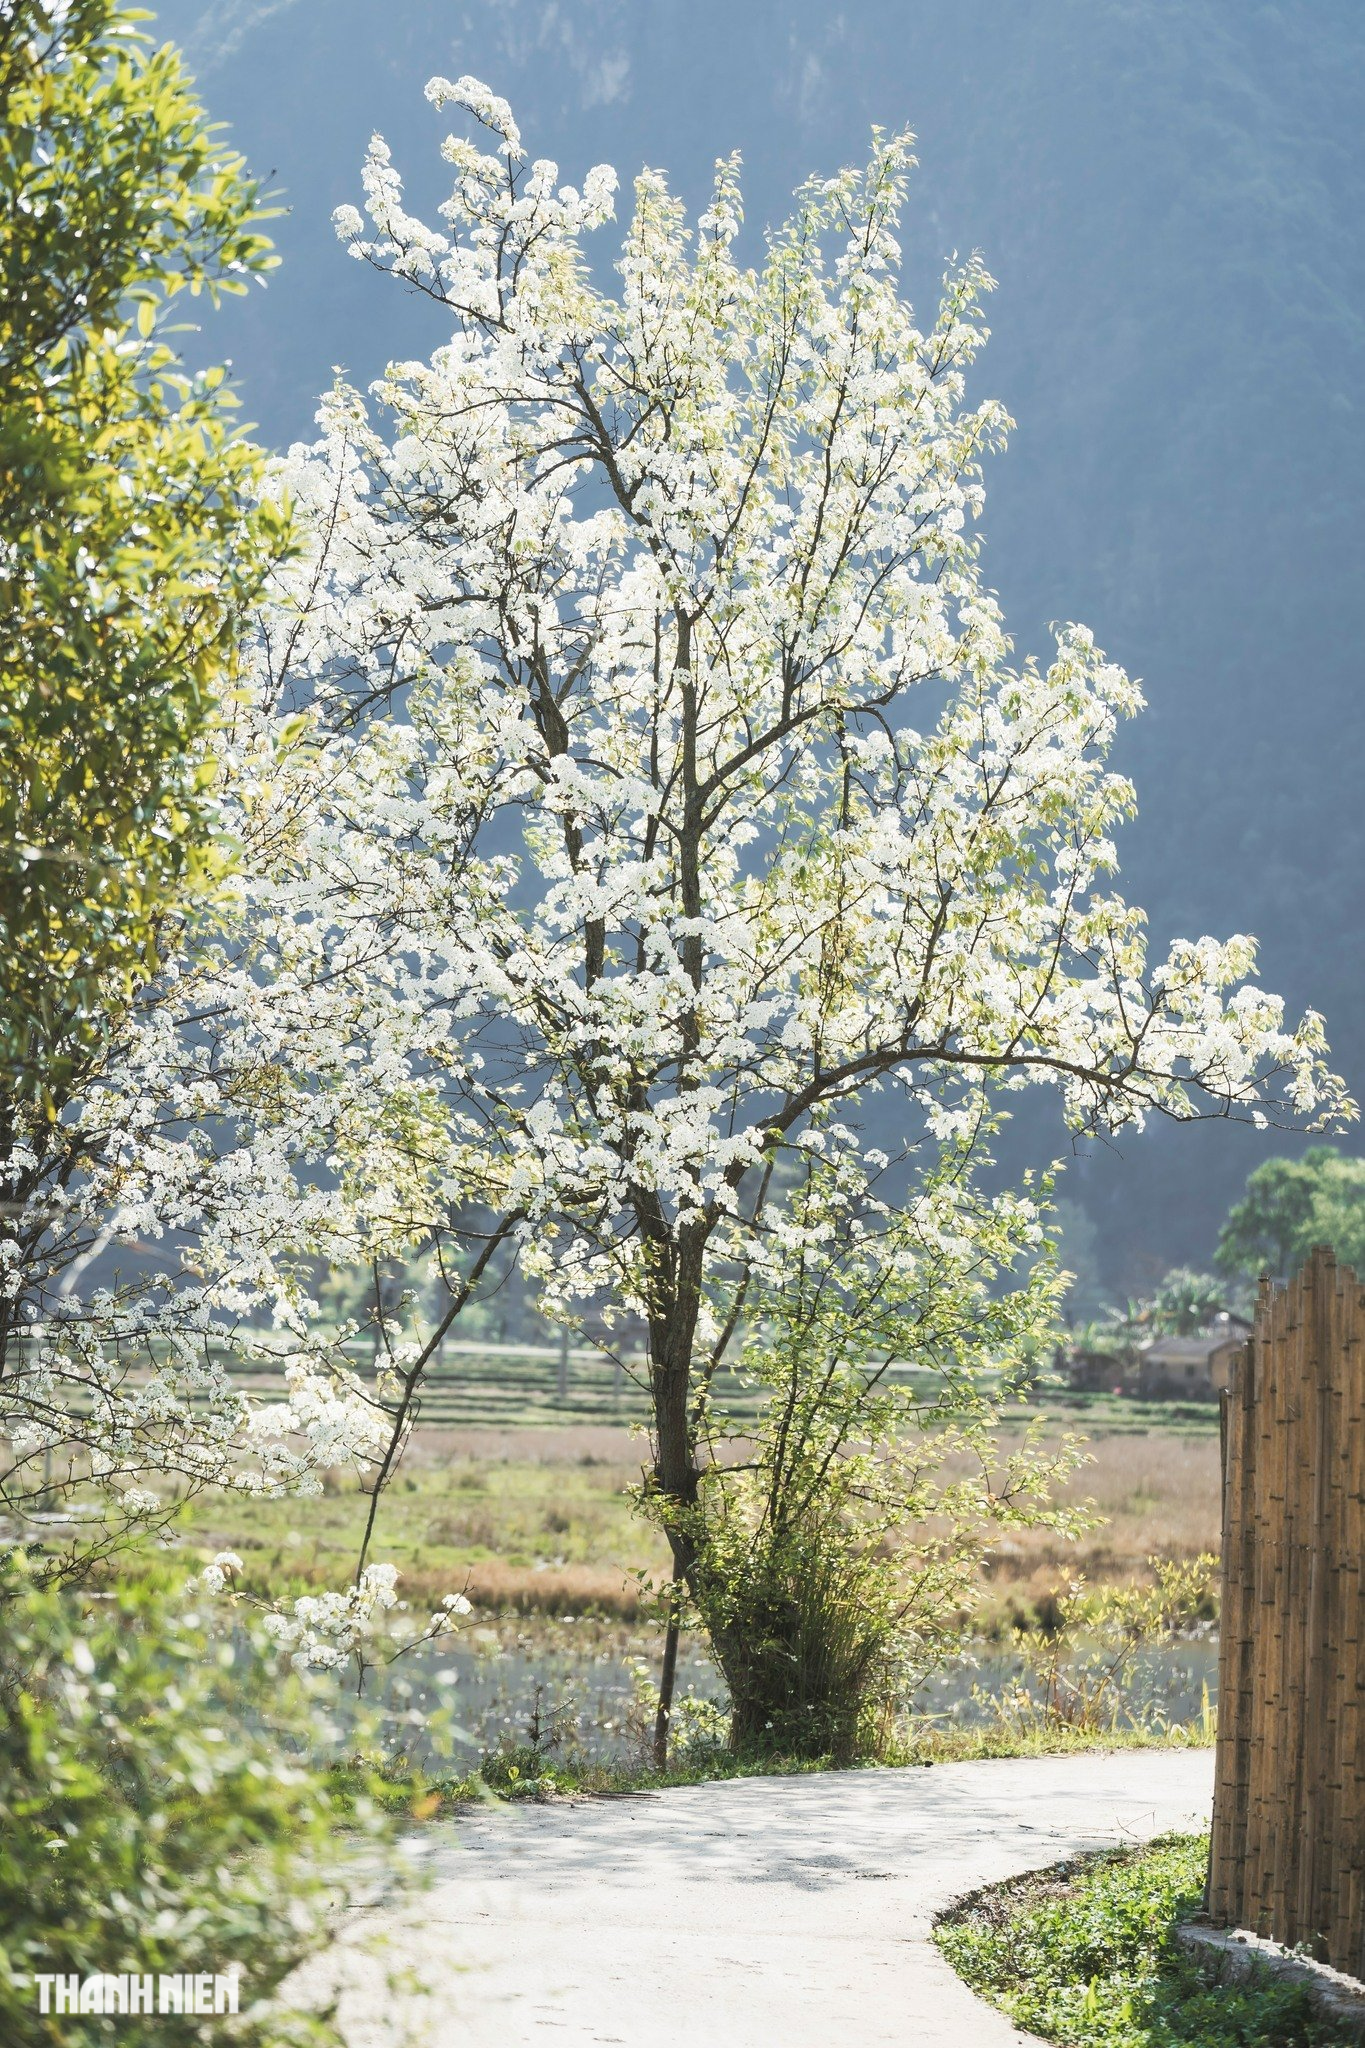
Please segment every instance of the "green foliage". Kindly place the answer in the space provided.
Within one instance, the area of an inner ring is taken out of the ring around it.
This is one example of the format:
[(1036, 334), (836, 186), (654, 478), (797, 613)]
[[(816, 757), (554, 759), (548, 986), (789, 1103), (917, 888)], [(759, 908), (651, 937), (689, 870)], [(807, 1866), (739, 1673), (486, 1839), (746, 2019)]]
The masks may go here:
[(1214, 1276), (1183, 1267), (1169, 1269), (1150, 1302), (1150, 1328), (1154, 1333), (1175, 1336), (1189, 1336), (1206, 1329), (1216, 1316), (1228, 1308), (1227, 1285)]
[(538, 1745), (526, 1742), (492, 1752), (484, 1758), (480, 1768), (480, 1777), (488, 1788), (509, 1797), (544, 1796), (560, 1788), (553, 1765)]
[(797, 1514), (775, 1521), (760, 1514), (753, 1522), (733, 1514), (717, 1520), (706, 1531), (694, 1586), (695, 1600), (732, 1698), (731, 1745), (740, 1754), (830, 1758), (838, 1765), (882, 1751), (907, 1651), (907, 1601), (900, 1574), (880, 1555), (876, 1533), (855, 1515), (840, 1471)]
[(967, 1981), (1002, 2008), (1018, 2026), (1071, 2048), (1338, 2048), (1344, 2037), (1328, 2022), (1314, 2016), (1304, 1990), (1258, 1972), (1244, 1982), (1211, 1984), (1174, 1943), (1172, 1928), (1200, 1907), (1207, 1859), (1207, 1836), (1169, 1836), (1140, 1851), (1111, 1852), (981, 1893), (938, 1925), (937, 1944)]
[[(684, 1513), (645, 1494), (645, 1503), (690, 1552), (687, 1585), (730, 1693), (736, 1751), (844, 1761), (882, 1754), (891, 1735), (894, 1700), (948, 1652), (978, 1591), (981, 1553), (1003, 1528), (1043, 1523), (1068, 1533), (1080, 1520), (1057, 1504), (1055, 1483), (1079, 1462), (1074, 1440), (1025, 1425), (1005, 1444), (1000, 1431), (1053, 1328), (1061, 1280), (1042, 1247), (1033, 1196), (988, 1199), (973, 1188), (968, 1171), (980, 1134), (946, 1152), (901, 1210), (856, 1211), (837, 1172), (811, 1167), (786, 1204), (786, 1254), (751, 1285), (744, 1367), (768, 1398), (741, 1426), (708, 1414), (712, 1455), (695, 1505)], [(896, 1362), (915, 1366), (914, 1383), (891, 1376)], [(743, 1442), (742, 1456), (720, 1454), (724, 1437)]]
[(218, 368), (187, 376), (167, 338), (167, 310), (184, 295), (216, 301), (271, 265), (258, 188), (205, 117), (172, 50), (151, 51), (118, 0), (13, 0), (0, 21), (0, 581), (0, 921), (0, 1099), (57, 1114), (112, 1005), (157, 966), (159, 932), (169, 901), (210, 867), (206, 728), (231, 677), (235, 626), (284, 530), (278, 510), (252, 507), (260, 456), (232, 427), (234, 400)]
[(130, 2048), (146, 2043), (331, 2041), (336, 2038), (326, 2021), (269, 2021), (40, 2015), (30, 1976), (36, 1974), (213, 1972), (241, 1962), (243, 2014), (327, 1937), (328, 1898), (322, 1879), (332, 1808), (319, 1778), (290, 1755), (303, 1749), (309, 1728), (304, 1697), (276, 1678), (277, 1659), (254, 1655), (239, 1629), (230, 1641), (154, 1577), (95, 1598), (38, 1589), (13, 1553), (0, 1569), (0, 2036), (9, 2048), (117, 2041)]
[(1119, 1371), (1137, 1364), (1140, 1347), (1158, 1336), (1191, 1336), (1207, 1329), (1218, 1315), (1231, 1309), (1234, 1290), (1218, 1277), (1183, 1267), (1170, 1268), (1152, 1296), (1128, 1299), (1123, 1305), (1109, 1307), (1075, 1333), (1074, 1346), (1084, 1356), (1110, 1358)]
[(1216, 1260), (1220, 1270), (1254, 1280), (1263, 1270), (1284, 1279), (1304, 1263), (1315, 1244), (1331, 1244), (1341, 1262), (1365, 1273), (1365, 1159), (1346, 1157), (1334, 1146), (1311, 1146), (1300, 1158), (1268, 1160), (1249, 1175), (1244, 1196), (1230, 1211), (1217, 1243)]
[[(1119, 1732), (1163, 1736), (1171, 1730), (1160, 1704), (1145, 1695), (1136, 1673), (1143, 1653), (1165, 1648), (1216, 1616), (1217, 1558), (1204, 1556), (1190, 1560), (1149, 1559), (1152, 1579), (1147, 1583), (1089, 1588), (1079, 1580), (1052, 1601), (1036, 1626), (1019, 1632), (1016, 1643), (1024, 1663), (1020, 1676), (998, 1696), (975, 1695), (979, 1704), (989, 1705), (999, 1726), (1024, 1741), (1058, 1727), (1098, 1737)], [(1214, 1739), (1214, 1717), (1206, 1692), (1198, 1734), (1204, 1742)]]

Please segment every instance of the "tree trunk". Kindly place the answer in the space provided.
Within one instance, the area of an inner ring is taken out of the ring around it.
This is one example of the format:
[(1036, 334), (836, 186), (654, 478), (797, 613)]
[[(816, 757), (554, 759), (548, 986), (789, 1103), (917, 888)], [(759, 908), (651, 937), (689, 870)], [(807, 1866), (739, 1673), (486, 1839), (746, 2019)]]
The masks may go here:
[(670, 1605), (659, 1690), (659, 1700), (654, 1733), (653, 1759), (655, 1768), (662, 1773), (667, 1768), (671, 1714), (675, 1688), (677, 1654), (680, 1630), (677, 1593), (681, 1590), (676, 1577), (674, 1581), (675, 1593)]

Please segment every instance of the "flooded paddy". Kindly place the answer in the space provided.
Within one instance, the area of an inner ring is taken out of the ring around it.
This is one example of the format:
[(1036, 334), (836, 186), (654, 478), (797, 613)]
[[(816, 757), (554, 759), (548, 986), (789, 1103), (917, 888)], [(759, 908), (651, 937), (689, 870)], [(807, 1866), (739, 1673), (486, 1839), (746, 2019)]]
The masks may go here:
[[(475, 1625), (444, 1644), (429, 1644), (367, 1674), (363, 1704), (349, 1698), (341, 1708), (346, 1722), (375, 1715), (382, 1745), (429, 1764), (439, 1753), (466, 1770), (490, 1752), (529, 1745), (548, 1757), (630, 1764), (643, 1759), (652, 1730), (660, 1646), (654, 1632), (586, 1617), (536, 1623), (519, 1616)], [(1064, 1699), (1069, 1683), (1095, 1684), (1112, 1670), (1108, 1694), (1120, 1726), (1167, 1727), (1198, 1723), (1217, 1702), (1217, 1640), (1207, 1633), (1121, 1653), (1114, 1643), (1082, 1646), (1053, 1666), (1009, 1643), (966, 1640), (959, 1653), (905, 1693), (899, 1720), (977, 1730), (999, 1724), (1026, 1697), (1042, 1704), (1050, 1684)], [(679, 1656), (678, 1700), (703, 1701), (724, 1712), (726, 1690), (699, 1637), (684, 1637)]]

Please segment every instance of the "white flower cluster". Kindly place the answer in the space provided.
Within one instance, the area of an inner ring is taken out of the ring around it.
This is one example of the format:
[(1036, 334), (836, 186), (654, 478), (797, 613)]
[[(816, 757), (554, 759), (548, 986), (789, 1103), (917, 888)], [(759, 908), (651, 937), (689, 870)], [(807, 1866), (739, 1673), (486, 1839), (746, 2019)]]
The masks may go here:
[(343, 1592), (334, 1591), (296, 1597), (287, 1608), (277, 1608), (265, 1616), (265, 1629), (299, 1668), (335, 1669), (348, 1661), (359, 1643), (373, 1632), (377, 1617), (397, 1604), (397, 1571), (391, 1564), (366, 1565), (355, 1584)]
[(215, 1594), (223, 1592), (231, 1583), (233, 1575), (243, 1569), (242, 1559), (238, 1554), (228, 1551), (219, 1552), (200, 1574), (200, 1581), (206, 1590)]

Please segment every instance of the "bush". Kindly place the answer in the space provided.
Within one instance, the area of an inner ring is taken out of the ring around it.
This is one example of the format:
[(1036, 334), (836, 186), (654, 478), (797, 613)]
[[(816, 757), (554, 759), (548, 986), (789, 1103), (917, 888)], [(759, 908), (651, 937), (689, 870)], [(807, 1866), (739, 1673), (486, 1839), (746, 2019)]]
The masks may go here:
[(837, 1765), (880, 1754), (886, 1743), (904, 1661), (905, 1612), (899, 1582), (865, 1530), (845, 1518), (837, 1493), (779, 1525), (730, 1521), (711, 1525), (697, 1568), (695, 1599), (731, 1698), (731, 1747), (742, 1756), (769, 1754), (797, 1760), (830, 1757)]
[(1033, 1376), (1054, 1317), (1061, 1280), (1041, 1247), (1037, 1196), (989, 1199), (970, 1186), (975, 1137), (928, 1169), (905, 1207), (892, 1209), (849, 1184), (833, 1158), (786, 1163), (789, 1191), (769, 1219), (775, 1240), (749, 1278), (741, 1374), (769, 1396), (743, 1423), (706, 1407), (707, 1456), (688, 1499), (646, 1484), (639, 1498), (670, 1540), (675, 1580), (703, 1622), (732, 1700), (731, 1744), (739, 1754), (842, 1763), (886, 1753), (896, 1700), (949, 1653), (978, 1584), (982, 1553), (1004, 1530), (1044, 1525), (1068, 1536), (1084, 1518), (1062, 1500), (1061, 1485), (1081, 1456), (1070, 1436), (1045, 1440), (1037, 1421), (1002, 1437), (1006, 1410)]
[[(331, 1835), (329, 1803), (320, 1779), (306, 1763), (307, 1699), (236, 1628), (231, 1641), (156, 1575), (96, 1596), (36, 1587), (19, 1556), (0, 1563), (0, 2038), (8, 2048), (115, 2042), (122, 2048), (173, 2048), (180, 2043), (334, 2042), (331, 2021), (249, 2013), (328, 1935), (321, 1853)], [(32, 1979), (36, 1973), (224, 1973), (241, 1962), (243, 2019), (41, 2015)]]
[[(1016, 1641), (1023, 1663), (1022, 1673), (997, 1697), (973, 1689), (978, 1704), (991, 1706), (1001, 1726), (1023, 1741), (1061, 1728), (1098, 1736), (1123, 1733), (1168, 1734), (1171, 1726), (1161, 1700), (1139, 1682), (1143, 1653), (1170, 1648), (1185, 1636), (1207, 1629), (1216, 1614), (1217, 1559), (1207, 1555), (1190, 1560), (1149, 1559), (1151, 1583), (1090, 1588), (1081, 1580), (1039, 1602), (1037, 1626), (1019, 1631)], [(1206, 1688), (1199, 1730), (1205, 1741), (1213, 1739), (1215, 1715)]]

